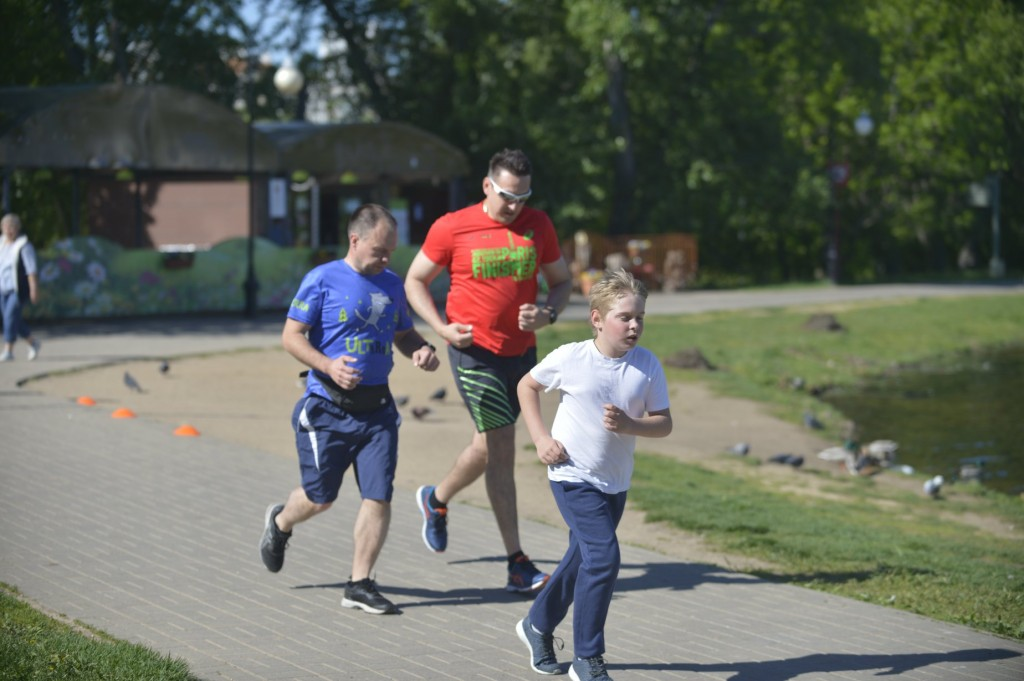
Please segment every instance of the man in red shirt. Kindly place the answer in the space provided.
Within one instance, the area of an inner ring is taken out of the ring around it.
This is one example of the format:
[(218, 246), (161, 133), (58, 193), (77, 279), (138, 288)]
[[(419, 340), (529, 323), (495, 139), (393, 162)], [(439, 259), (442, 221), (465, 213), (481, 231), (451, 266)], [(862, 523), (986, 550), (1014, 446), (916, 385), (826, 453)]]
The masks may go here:
[[(514, 426), (520, 411), (516, 384), (537, 363), (535, 330), (554, 323), (571, 296), (571, 274), (562, 256), (553, 223), (544, 212), (525, 206), (531, 192), (531, 163), (523, 151), (506, 149), (492, 156), (487, 176), (482, 181), (484, 201), (439, 218), (432, 226), (421, 249), (410, 266), (405, 283), (407, 298), (414, 311), (446, 341), (455, 382), (476, 426), (471, 442), (459, 455), (452, 469), (437, 486), (423, 485), (417, 492), (417, 502), (424, 519), (423, 540), (429, 549), (440, 554), (447, 547), (447, 504), (459, 492), (485, 473), (486, 487), (508, 558), (508, 591), (531, 593), (543, 587), (549, 577), (537, 569), (522, 550), (519, 536), (514, 473)], [(452, 280), (446, 307), (446, 319), (442, 319), (429, 290), (430, 283), (445, 269)], [(548, 286), (546, 301), (538, 306), (538, 274), (542, 274)]]

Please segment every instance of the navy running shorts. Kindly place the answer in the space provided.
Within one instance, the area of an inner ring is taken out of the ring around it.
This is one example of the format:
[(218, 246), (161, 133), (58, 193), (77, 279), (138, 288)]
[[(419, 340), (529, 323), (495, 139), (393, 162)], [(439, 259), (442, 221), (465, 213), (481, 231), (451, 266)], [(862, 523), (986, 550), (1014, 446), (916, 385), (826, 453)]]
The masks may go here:
[(292, 423), (296, 438), (302, 485), (308, 498), (315, 503), (331, 503), (337, 498), (345, 471), (352, 466), (362, 499), (391, 501), (397, 461), (398, 430), (400, 423), (400, 416), (393, 402), (389, 400), (388, 405), (376, 411), (359, 414), (350, 414), (322, 396), (306, 394), (299, 400), (293, 412)]

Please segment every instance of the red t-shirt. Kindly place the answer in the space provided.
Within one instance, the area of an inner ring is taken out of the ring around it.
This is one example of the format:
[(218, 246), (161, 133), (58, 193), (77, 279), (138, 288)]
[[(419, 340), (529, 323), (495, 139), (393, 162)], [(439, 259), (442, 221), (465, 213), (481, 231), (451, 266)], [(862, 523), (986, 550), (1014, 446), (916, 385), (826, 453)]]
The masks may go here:
[(525, 206), (513, 224), (505, 225), (490, 218), (479, 203), (441, 217), (431, 226), (421, 250), (431, 261), (446, 268), (452, 280), (446, 307), (447, 321), (473, 325), (473, 343), (500, 356), (520, 356), (537, 343), (534, 333), (518, 329), (519, 306), (537, 302), (539, 265), (555, 262), (562, 256), (553, 224), (544, 212)]

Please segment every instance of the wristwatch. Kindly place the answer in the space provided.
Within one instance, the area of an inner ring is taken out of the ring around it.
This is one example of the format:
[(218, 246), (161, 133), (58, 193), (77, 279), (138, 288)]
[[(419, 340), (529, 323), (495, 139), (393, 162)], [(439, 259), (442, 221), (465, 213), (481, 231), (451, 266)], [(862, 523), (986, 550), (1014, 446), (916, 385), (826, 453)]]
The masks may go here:
[(431, 351), (435, 353), (435, 355), (437, 351), (435, 346), (428, 341), (424, 340), (422, 344), (417, 348), (429, 347)]
[(549, 314), (549, 325), (553, 325), (557, 320), (558, 316), (558, 312), (555, 308), (547, 305), (544, 309), (548, 310)]

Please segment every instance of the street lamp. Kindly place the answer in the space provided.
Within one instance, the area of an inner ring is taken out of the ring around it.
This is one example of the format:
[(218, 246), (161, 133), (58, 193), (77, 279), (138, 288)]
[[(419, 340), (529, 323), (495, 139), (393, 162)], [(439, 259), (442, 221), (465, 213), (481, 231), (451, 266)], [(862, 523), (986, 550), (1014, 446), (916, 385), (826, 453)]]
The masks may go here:
[[(247, 90), (246, 94), (248, 114), (247, 131), (247, 176), (249, 196), (249, 231), (247, 245), (247, 268), (246, 277), (243, 285), (245, 302), (244, 313), (247, 318), (255, 317), (258, 307), (258, 294), (259, 284), (255, 271), (255, 250), (257, 211), (254, 181), (254, 97), (255, 79), (253, 75), (254, 62), (249, 54), (247, 61), (246, 70), (248, 74)], [(302, 89), (304, 82), (301, 72), (295, 67), (290, 58), (286, 58), (284, 62), (274, 75), (273, 81), (276, 88), (283, 95), (288, 97), (296, 95)]]
[(874, 128), (874, 121), (868, 112), (862, 111), (854, 123), (855, 130), (862, 138), (870, 135)]
[[(838, 284), (840, 280), (840, 234), (841, 216), (839, 204), (839, 192), (848, 182), (851, 174), (849, 162), (845, 162), (830, 163), (827, 168), (827, 174), (830, 186), (830, 193), (833, 210), (833, 226), (830, 244), (828, 249), (827, 262), (829, 277), (833, 284)], [(862, 138), (866, 137), (874, 131), (874, 122), (868, 111), (862, 111), (854, 122), (854, 130)]]

